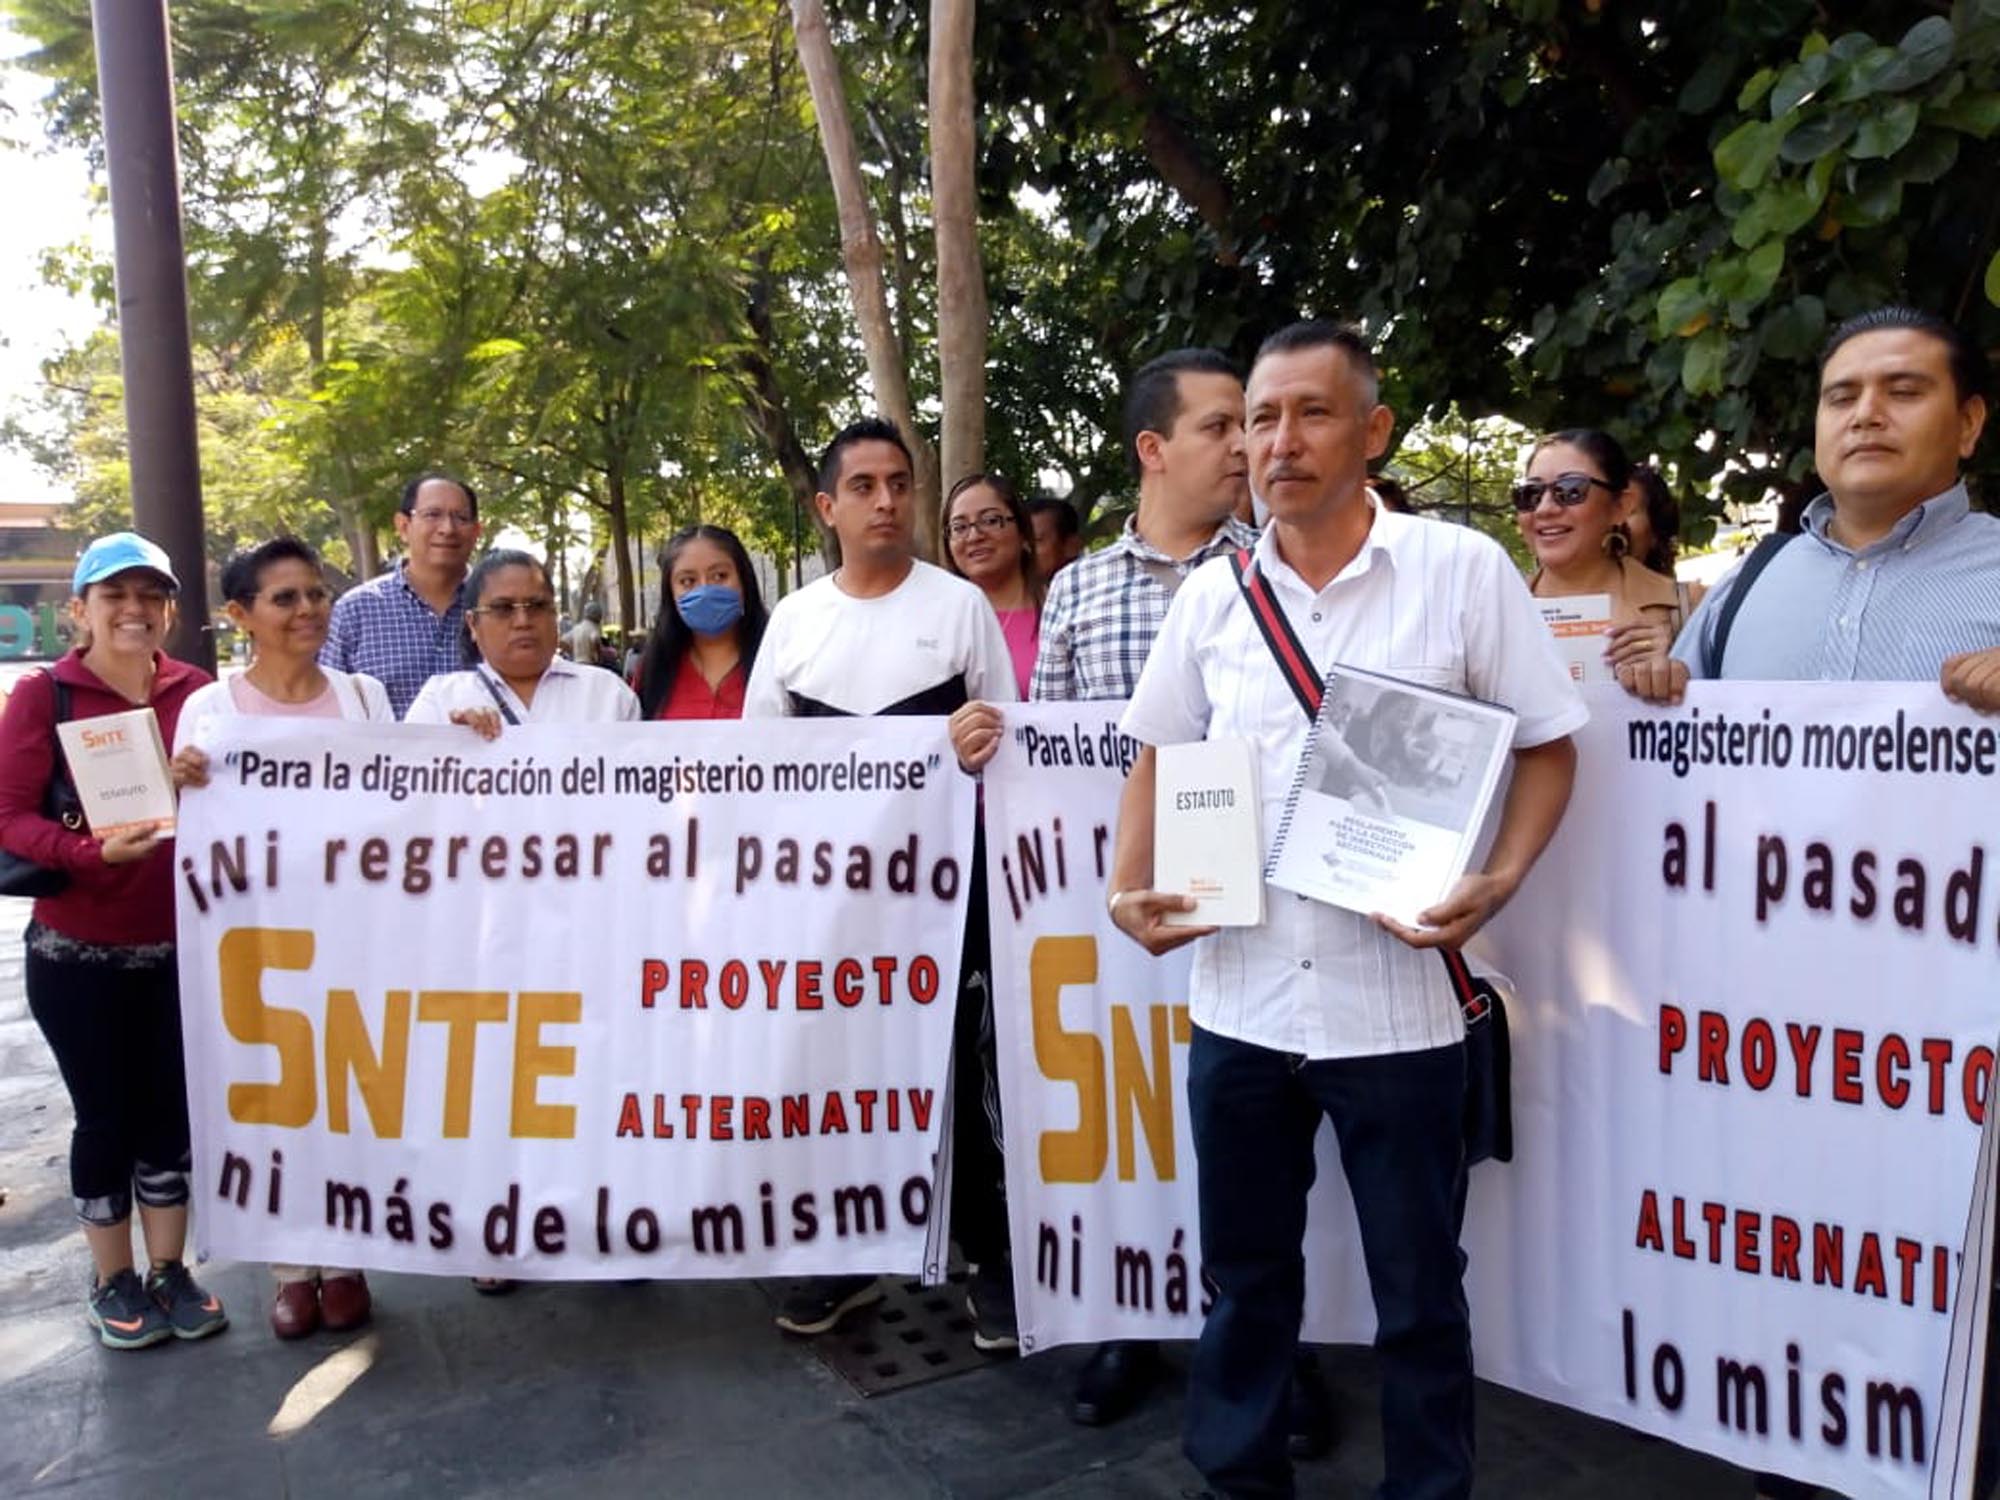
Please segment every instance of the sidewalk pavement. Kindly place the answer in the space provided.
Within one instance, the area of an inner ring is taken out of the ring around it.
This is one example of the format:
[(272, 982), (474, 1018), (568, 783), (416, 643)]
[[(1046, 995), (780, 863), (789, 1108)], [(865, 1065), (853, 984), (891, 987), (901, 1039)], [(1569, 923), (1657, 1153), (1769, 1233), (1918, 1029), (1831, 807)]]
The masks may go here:
[[(213, 1262), (199, 1274), (232, 1311), (233, 1327), (207, 1342), (118, 1354), (98, 1347), (81, 1314), (89, 1261), (65, 1191), (70, 1108), (48, 1051), (25, 1008), (19, 939), (27, 904), (0, 897), (0, 1331), (0, 1494), (43, 1496), (354, 1496), (705, 1495), (921, 1497), (1175, 1497), (1200, 1487), (1177, 1449), (1184, 1350), (1173, 1352), (1175, 1374), (1145, 1410), (1108, 1430), (1076, 1428), (1064, 1416), (1070, 1382), (1086, 1350), (1009, 1360), (898, 1393), (865, 1400), (772, 1325), (765, 1289), (748, 1282), (532, 1285), (507, 1298), (478, 1297), (462, 1279), (375, 1275), (376, 1316), (369, 1330), (280, 1345), (268, 1331), (269, 1276), (262, 1266)], [(1739, 1470), (1564, 1409), (1482, 1385), (1479, 1416), (1480, 1496), (1551, 1500), (1748, 1500), (1751, 1482)], [(1322, 1357), (1347, 1433), (1331, 1458), (1299, 1467), (1300, 1494), (1361, 1500), (1381, 1474), (1372, 1362), (1367, 1350), (1330, 1349)]]

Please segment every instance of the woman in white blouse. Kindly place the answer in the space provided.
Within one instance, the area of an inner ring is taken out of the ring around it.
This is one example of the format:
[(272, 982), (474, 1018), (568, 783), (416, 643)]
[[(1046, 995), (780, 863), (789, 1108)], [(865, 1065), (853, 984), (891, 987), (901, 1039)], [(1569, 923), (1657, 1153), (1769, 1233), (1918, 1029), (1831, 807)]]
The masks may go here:
[[(563, 658), (558, 653), (557, 599), (545, 565), (524, 551), (497, 549), (487, 552), (470, 573), (465, 586), (468, 670), (431, 677), (404, 716), (406, 724), (464, 724), (488, 740), (500, 736), (504, 725), (639, 720), (639, 700), (616, 673)], [(474, 1278), (475, 1288), (489, 1294), (510, 1291), (515, 1283), (501, 1278)]]
[(545, 565), (525, 552), (495, 548), (475, 565), (465, 585), (469, 669), (430, 678), (410, 707), (404, 722), (422, 724), (463, 723), (490, 740), (500, 734), (503, 724), (596, 722), (640, 719), (639, 700), (616, 674), (592, 665), (571, 662), (558, 655), (557, 599)]
[[(252, 664), (238, 676), (204, 685), (183, 706), (176, 732), (176, 768), (187, 787), (206, 784), (209, 747), (219, 727), (234, 717), (296, 717), (393, 722), (394, 714), (385, 688), (374, 678), (321, 666), (316, 658), (328, 635), (331, 596), (315, 549), (296, 537), (283, 535), (230, 559), (219, 575), (226, 615), (251, 643)], [(280, 1338), (301, 1338), (320, 1328), (342, 1332), (369, 1320), (372, 1296), (360, 1270), (328, 1266), (273, 1265), (278, 1284), (270, 1316), (273, 1330)]]

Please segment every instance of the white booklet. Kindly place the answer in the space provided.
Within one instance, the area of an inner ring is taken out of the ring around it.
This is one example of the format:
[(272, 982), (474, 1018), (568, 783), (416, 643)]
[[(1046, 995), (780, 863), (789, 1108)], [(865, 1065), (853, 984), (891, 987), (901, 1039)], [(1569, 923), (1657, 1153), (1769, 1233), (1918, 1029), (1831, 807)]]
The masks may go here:
[(1324, 697), (1281, 816), (1266, 873), (1272, 885), (1363, 914), (1382, 913), (1409, 925), (1448, 892), (1466, 868), (1511, 749), (1515, 714), (1508, 708), (1337, 664), (1327, 676)]
[(1247, 740), (1226, 738), (1158, 747), (1156, 762), (1154, 858), (1154, 888), (1163, 893), (1190, 895), (1198, 902), (1194, 911), (1167, 914), (1161, 919), (1166, 926), (1259, 926), (1264, 920), (1264, 861), (1255, 747)]
[(1615, 675), (1603, 658), (1604, 637), (1612, 626), (1612, 605), (1608, 593), (1536, 600), (1541, 616), (1551, 632), (1558, 654), (1575, 682), (1580, 684), (1615, 681)]
[(175, 829), (176, 807), (167, 754), (153, 709), (144, 707), (120, 713), (64, 721), (57, 726), (65, 759), (91, 832), (100, 838), (138, 827), (152, 827), (169, 837)]

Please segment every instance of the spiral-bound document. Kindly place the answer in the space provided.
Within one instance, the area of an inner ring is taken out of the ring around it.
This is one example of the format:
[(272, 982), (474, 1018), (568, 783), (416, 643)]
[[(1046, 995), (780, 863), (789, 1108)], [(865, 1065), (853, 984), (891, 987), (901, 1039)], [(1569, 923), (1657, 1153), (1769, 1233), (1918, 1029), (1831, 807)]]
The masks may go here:
[(1515, 714), (1507, 708), (1372, 672), (1336, 665), (1331, 672), (1272, 843), (1265, 876), (1278, 887), (1362, 914), (1382, 913), (1409, 924), (1448, 892), (1466, 868), (1512, 745)]

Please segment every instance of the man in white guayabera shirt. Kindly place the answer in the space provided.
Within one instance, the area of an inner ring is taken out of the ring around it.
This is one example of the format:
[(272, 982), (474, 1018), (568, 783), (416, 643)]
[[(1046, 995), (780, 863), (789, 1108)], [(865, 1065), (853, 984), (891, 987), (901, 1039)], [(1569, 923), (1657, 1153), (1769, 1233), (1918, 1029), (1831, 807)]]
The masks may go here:
[[(1262, 926), (1195, 933), (1187, 1094), (1197, 1159), (1202, 1263), (1216, 1293), (1191, 1366), (1183, 1447), (1214, 1489), (1235, 1496), (1292, 1494), (1285, 1399), (1304, 1294), (1303, 1240), (1317, 1126), (1330, 1118), (1353, 1199), (1377, 1316), (1387, 1500), (1449, 1500), (1470, 1494), (1473, 1475), (1473, 1367), (1459, 1236), (1466, 1184), (1466, 1053), (1460, 1007), (1436, 947), (1459, 947), (1513, 894), (1554, 831), (1568, 798), (1576, 759), (1569, 737), (1587, 717), (1524, 585), (1503, 549), (1472, 529), (1382, 510), (1366, 491), (1368, 461), (1384, 452), (1394, 415), (1378, 402), (1373, 357), (1358, 332), (1330, 323), (1299, 323), (1266, 340), (1247, 382), (1247, 443), (1251, 483), (1272, 513), (1253, 560), (1320, 677), (1337, 661), (1504, 704), (1516, 711), (1513, 776), (1489, 859), (1409, 928), (1272, 889)], [(1201, 567), (1177, 593), (1121, 725), (1144, 745), (1121, 800), (1109, 904), (1117, 926), (1154, 953), (1190, 939), (1160, 919), (1193, 903), (1152, 889), (1155, 747), (1216, 737), (1255, 744), (1268, 828), (1304, 749), (1309, 724), (1226, 559)]]

